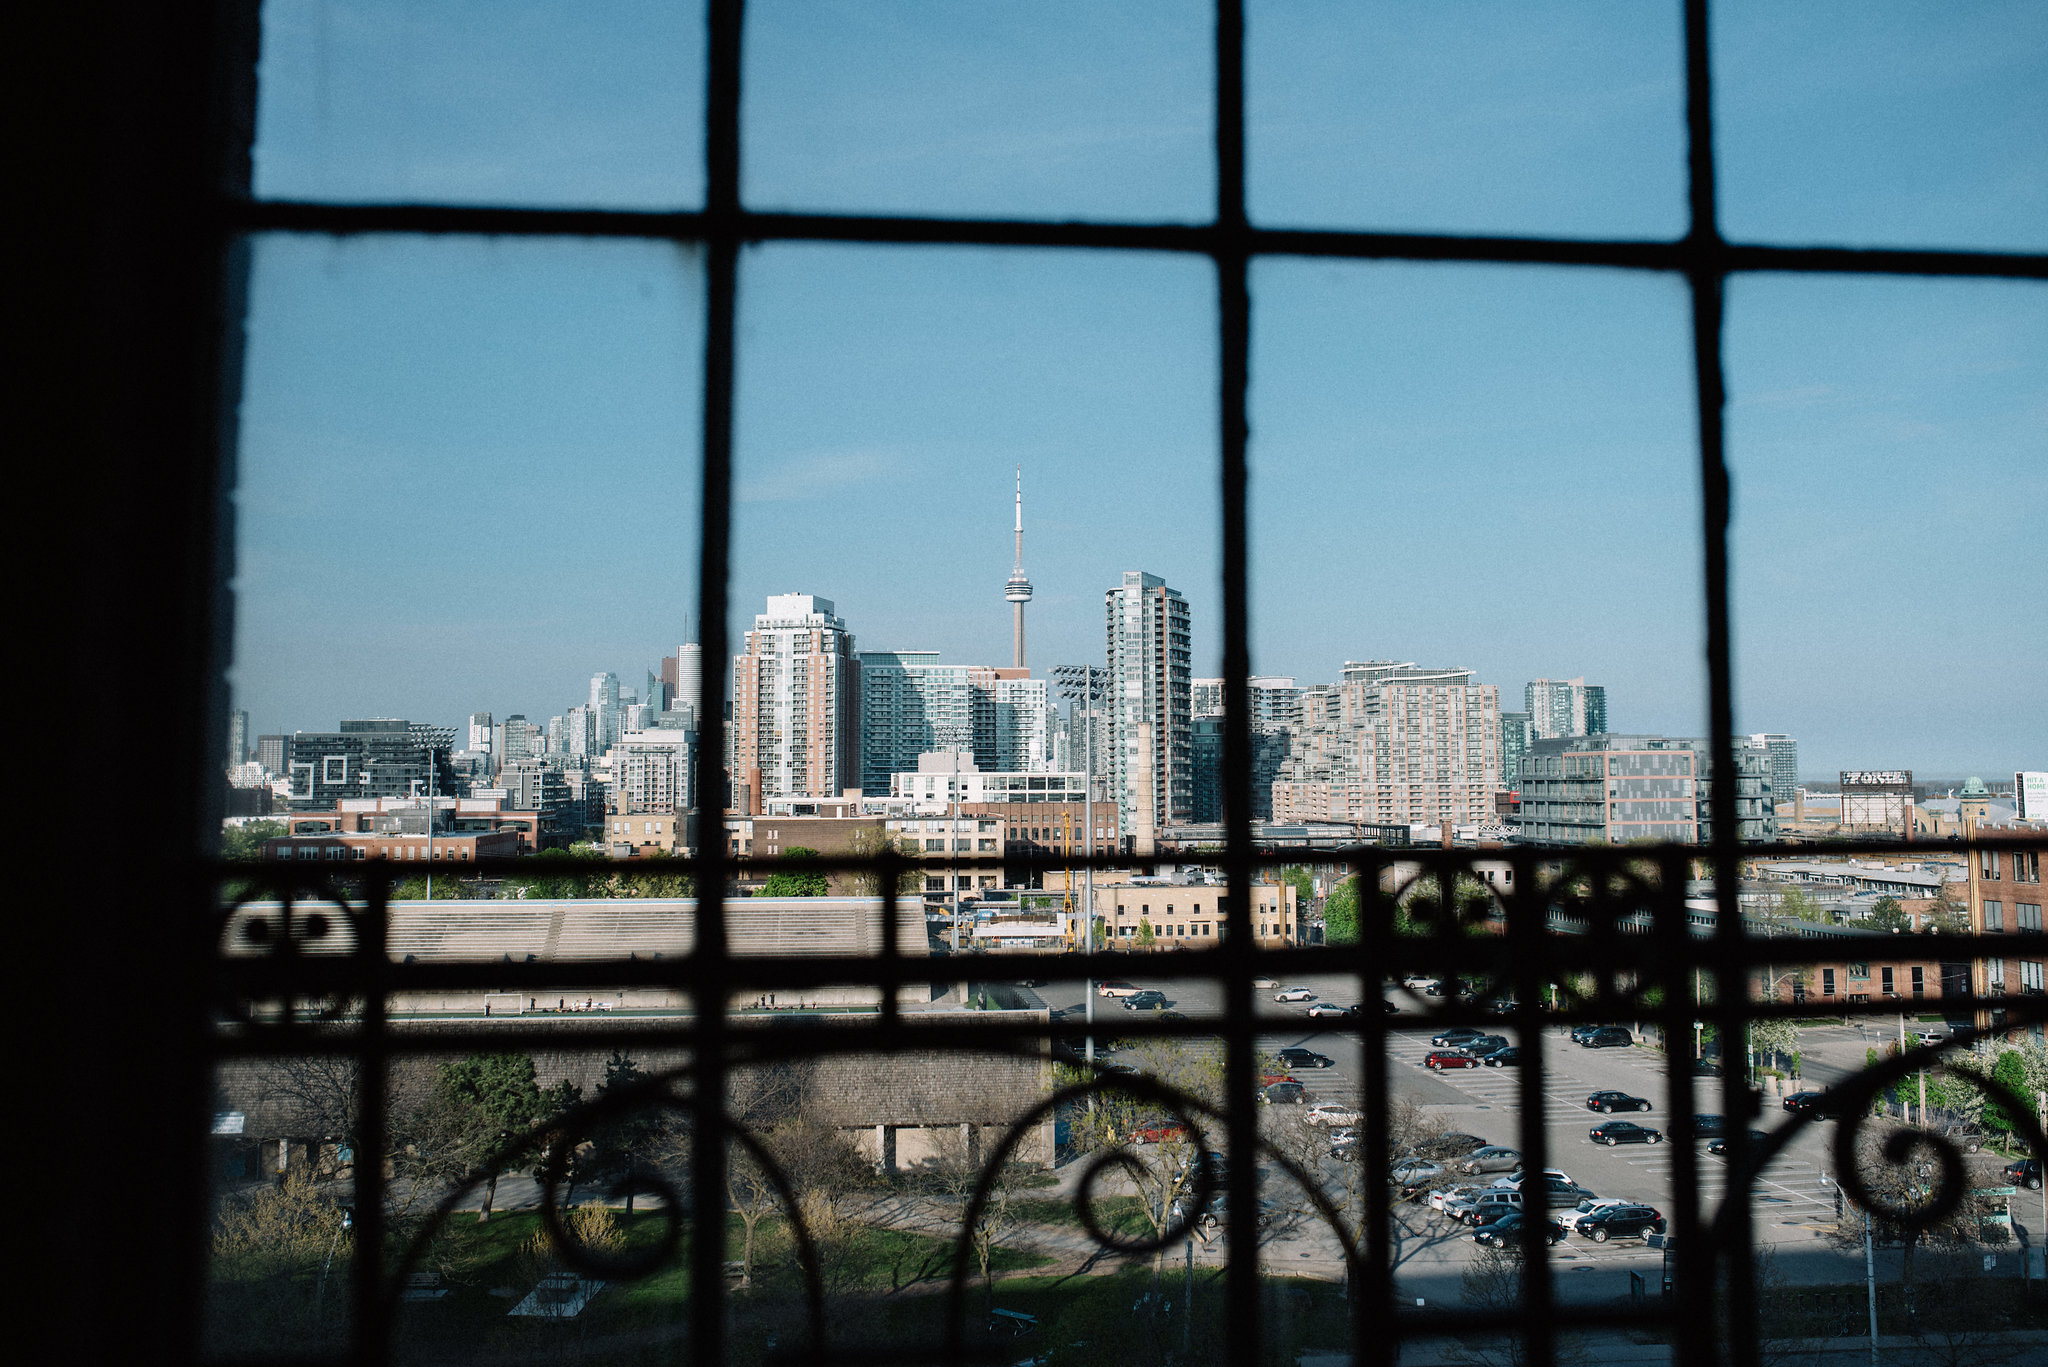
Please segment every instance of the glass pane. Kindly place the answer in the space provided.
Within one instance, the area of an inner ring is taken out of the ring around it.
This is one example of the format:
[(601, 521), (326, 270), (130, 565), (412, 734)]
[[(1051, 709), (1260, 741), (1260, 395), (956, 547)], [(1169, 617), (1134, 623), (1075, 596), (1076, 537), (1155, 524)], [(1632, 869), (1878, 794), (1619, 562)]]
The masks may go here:
[[(1010, 887), (1000, 868), (954, 869), (953, 858), (1085, 848), (1088, 728), (1069, 716), (1057, 666), (1108, 668), (1107, 609), (1135, 634), (1116, 685), (1117, 718), (1103, 684), (1093, 762), (1107, 840), (1137, 840), (1141, 804), (1155, 835), (1193, 803), (1186, 756), (1190, 675), (1220, 657), (1211, 274), (1206, 263), (1155, 257), (792, 246), (759, 249), (744, 262), (731, 632), (741, 681), (735, 692), (735, 810), (819, 822), (799, 839), (777, 822), (753, 821), (751, 855), (770, 859), (889, 813), (894, 840), (914, 843), (935, 910), (960, 891), (984, 898)], [(1117, 757), (1140, 744), (1139, 725), (1149, 725), (1154, 763), (1139, 770)], [(864, 804), (817, 807), (857, 789)], [(988, 820), (989, 830), (946, 827), (953, 820)], [(1021, 477), (1022, 557), (1015, 529)]]
[(1474, 3), (1310, 5), (1274, 0), (1248, 7), (1249, 190), (1254, 218), (1276, 224), (1531, 235), (1671, 237), (1684, 231), (1683, 67), (1679, 6), (1597, 0), (1529, 7)]
[(704, 17), (702, 0), (668, 3), (641, 0), (596, 11), (550, 0), (479, 6), (448, 0), (270, 0), (264, 5), (254, 177), (259, 197), (314, 200), (656, 209), (697, 206), (703, 198)]
[(2040, 77), (2048, 52), (2048, 10), (2027, 3), (1949, 4), (1922, 1), (1874, 6), (1843, 0), (1788, 6), (1757, 0), (1732, 0), (1712, 6), (1720, 212), (1725, 233), (1742, 240), (2040, 250), (2048, 240), (2048, 89)]
[(1213, 19), (1208, 5), (1191, 0), (1153, 0), (1110, 7), (1065, 1), (1020, 7), (918, 3), (884, 6), (770, 0), (748, 6), (744, 124), (745, 199), (752, 207), (1049, 218), (1200, 219), (1213, 214)]
[[(1729, 447), (1736, 502), (1732, 560), (1739, 730), (1794, 737), (1799, 783), (1817, 790), (1799, 825), (1819, 834), (1845, 817), (1834, 791), (1843, 772), (1909, 771), (1936, 834), (1954, 831), (1957, 788), (1974, 775), (2008, 785), (2039, 745), (2048, 665), (2039, 633), (2018, 626), (2044, 570), (2037, 527), (2048, 507), (2042, 416), (2048, 397), (2048, 297), (2040, 285), (1758, 277), (1732, 283), (1728, 323)], [(1850, 823), (1904, 834), (1902, 803), (1872, 788)]]
[[(1296, 718), (1269, 724), (1290, 733), (1268, 780), (1276, 822), (1359, 822), (1434, 841), (1447, 820), (1459, 839), (1517, 832), (1547, 842), (1696, 837), (1695, 781), (1704, 710), (1698, 508), (1684, 296), (1672, 282), (1635, 276), (1507, 269), (1272, 263), (1258, 266), (1253, 405), (1253, 667), (1299, 688)], [(1632, 763), (1669, 779), (1623, 826), (1573, 810), (1524, 830), (1515, 794), (1546, 746), (1552, 763)]]
[(358, 871), (362, 860), (398, 860), (396, 897), (548, 895), (552, 879), (478, 879), (472, 860), (534, 853), (605, 837), (607, 795), (628, 797), (635, 831), (610, 839), (640, 853), (675, 852), (686, 842), (693, 736), (673, 670), (696, 603), (701, 288), (694, 261), (669, 246), (618, 242), (270, 236), (255, 241), (237, 468), (236, 631), (230, 689), (243, 749), (228, 756), (239, 852)]

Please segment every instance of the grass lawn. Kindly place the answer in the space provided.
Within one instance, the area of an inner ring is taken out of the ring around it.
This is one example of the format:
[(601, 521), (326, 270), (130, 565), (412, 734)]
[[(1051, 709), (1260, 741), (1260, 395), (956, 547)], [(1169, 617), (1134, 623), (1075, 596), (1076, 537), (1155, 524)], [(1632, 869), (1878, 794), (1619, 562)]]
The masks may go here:
[[(575, 1333), (580, 1336), (650, 1329), (679, 1321), (687, 1308), (689, 1240), (686, 1234), (671, 1258), (647, 1275), (609, 1287), (576, 1320), (560, 1325), (510, 1318), (507, 1312), (535, 1285), (535, 1273), (522, 1249), (542, 1224), (536, 1212), (500, 1214), (484, 1224), (459, 1217), (451, 1223), (430, 1261), (447, 1267), (451, 1293), (441, 1300), (404, 1306), (402, 1336), (420, 1345), (529, 1346), (536, 1335)], [(820, 1260), (828, 1295), (876, 1300), (944, 1287), (954, 1266), (951, 1243), (928, 1235), (850, 1224), (820, 1252)], [(763, 1220), (756, 1233), (753, 1286), (734, 1291), (736, 1312), (757, 1301), (773, 1320), (801, 1314), (804, 1281), (788, 1223), (779, 1217)], [(662, 1246), (666, 1216), (642, 1211), (629, 1218), (618, 1212), (626, 1255), (652, 1255)], [(998, 1248), (991, 1263), (997, 1274), (1041, 1266), (1050, 1260), (1039, 1254)], [(726, 1259), (740, 1261), (746, 1237), (739, 1216), (727, 1217)], [(509, 1288), (512, 1296), (491, 1294)]]

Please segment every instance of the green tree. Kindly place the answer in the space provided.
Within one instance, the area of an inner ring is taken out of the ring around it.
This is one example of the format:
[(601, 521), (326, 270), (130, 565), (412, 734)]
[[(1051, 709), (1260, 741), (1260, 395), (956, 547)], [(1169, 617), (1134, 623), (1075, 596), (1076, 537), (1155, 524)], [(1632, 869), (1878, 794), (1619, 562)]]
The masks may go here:
[(1308, 868), (1298, 865), (1284, 867), (1281, 874), (1282, 882), (1295, 887), (1298, 905), (1305, 910), (1311, 905), (1314, 897), (1314, 879)]
[(1156, 932), (1147, 918), (1141, 916), (1138, 924), (1136, 938), (1140, 947), (1149, 949), (1154, 946), (1156, 938)]
[[(636, 1190), (635, 1177), (648, 1159), (663, 1125), (658, 1112), (651, 1104), (602, 1122), (590, 1136), (591, 1147), (578, 1168), (592, 1179), (608, 1185), (611, 1194), (624, 1190), (627, 1214), (632, 1214)], [(598, 1098), (644, 1083), (647, 1077), (628, 1053), (616, 1049), (607, 1061), (604, 1077), (597, 1086)]]
[[(896, 853), (914, 861), (898, 875), (896, 891), (900, 897), (921, 891), (923, 875), (914, 860), (918, 851), (914, 839), (893, 837), (883, 826), (858, 828), (848, 840), (848, 853), (858, 857), (874, 858), (887, 853)], [(883, 891), (879, 872), (863, 870), (853, 874), (852, 883), (857, 896), (881, 896)]]
[(654, 850), (635, 858), (632, 871), (612, 874), (603, 895), (636, 898), (665, 899), (687, 898), (695, 895), (695, 879), (685, 870), (674, 866), (686, 861), (664, 850)]
[[(2025, 1059), (2018, 1050), (2007, 1050), (2000, 1053), (1991, 1071), (1991, 1079), (2022, 1097), (2028, 1096), (2028, 1070)], [(1981, 1115), (1986, 1126), (2010, 1133), (2014, 1128), (2013, 1121), (2007, 1113), (2008, 1108), (1994, 1099), (1987, 1099)]]
[[(807, 869), (785, 869), (772, 874), (764, 883), (759, 895), (766, 897), (820, 897), (829, 893), (829, 879), (825, 872)], [(792, 846), (783, 851), (783, 859), (801, 862), (818, 859), (818, 850), (799, 846)]]
[(504, 1171), (538, 1163), (544, 1150), (533, 1132), (577, 1102), (580, 1090), (566, 1080), (545, 1091), (539, 1087), (532, 1057), (522, 1054), (475, 1055), (444, 1065), (437, 1076), (433, 1104), (447, 1121), (446, 1136), (470, 1173), (486, 1175), (487, 1185), (478, 1221), (489, 1219), (498, 1181)]
[(1950, 934), (1967, 934), (1971, 928), (1967, 908), (1953, 893), (1954, 884), (1943, 883), (1924, 917), (1924, 929), (1930, 932)]
[(1876, 902), (1864, 923), (1872, 929), (1889, 932), (1905, 932), (1912, 930), (1912, 919), (1897, 898), (1886, 896)]
[(603, 859), (603, 852), (586, 844), (569, 850), (551, 849), (542, 851), (525, 863), (532, 871), (508, 876), (503, 882), (506, 890), (516, 896), (543, 899), (569, 899), (593, 896), (591, 875), (576, 871), (575, 864)]
[(1326, 941), (1332, 944), (1355, 944), (1359, 935), (1359, 900), (1357, 875), (1352, 875), (1342, 880), (1334, 886), (1325, 903), (1324, 913)]
[(1782, 893), (1777, 904), (1777, 912), (1782, 917), (1809, 922), (1820, 922), (1826, 919), (1825, 912), (1818, 902), (1798, 889), (1794, 888)]
[(223, 859), (230, 862), (255, 862), (260, 859), (262, 842), (285, 835), (285, 826), (279, 822), (251, 822), (224, 827), (221, 854)]

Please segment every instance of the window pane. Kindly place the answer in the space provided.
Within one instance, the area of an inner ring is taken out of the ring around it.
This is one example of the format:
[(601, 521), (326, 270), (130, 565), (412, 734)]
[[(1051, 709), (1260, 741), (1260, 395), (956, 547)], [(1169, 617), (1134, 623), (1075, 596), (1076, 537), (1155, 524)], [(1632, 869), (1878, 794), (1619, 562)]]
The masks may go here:
[(1675, 779), (1674, 791), (1645, 791), (1626, 829), (1577, 820), (1530, 834), (1545, 839), (1690, 839), (1695, 756), (1671, 743), (1702, 737), (1705, 712), (1697, 490), (1683, 293), (1672, 282), (1638, 276), (1507, 269), (1274, 263), (1258, 266), (1253, 408), (1254, 669), (1299, 681), (1301, 719), (1271, 791), (1275, 819), (1500, 826), (1507, 811), (1509, 753), (1604, 733), (1660, 739), (1636, 747), (1645, 785)]
[(2048, 297), (2039, 285), (1760, 277), (1738, 279), (1731, 288), (1728, 331), (1729, 449), (1736, 498), (1732, 557), (1739, 730), (1787, 732), (1798, 738), (1802, 778), (1832, 788), (1843, 770), (1911, 770), (1924, 787), (2007, 775), (2020, 766), (2013, 744), (2040, 736), (2048, 663), (2039, 632), (2005, 630), (2011, 606), (2030, 598), (2044, 577), (2039, 528), (2048, 504), (2042, 417), (2048, 397)]
[(2048, 235), (2048, 86), (2040, 77), (2048, 52), (2048, 10), (2030, 3), (1911, 3), (1874, 6), (1844, 0), (1789, 6), (1762, 0), (1732, 0), (1713, 6), (1719, 193), (1724, 232), (1748, 240), (2041, 250)]
[(1248, 7), (1249, 183), (1254, 217), (1268, 223), (1515, 234), (1676, 236), (1684, 230), (1683, 66), (1679, 7), (1598, 0), (1530, 7), (1461, 3), (1312, 6), (1275, 0)]
[[(255, 242), (238, 456), (234, 702), (255, 753), (234, 773), (254, 816), (338, 811), (341, 801), (410, 797), (426, 789), (445, 800), (496, 792), (503, 812), (546, 813), (540, 829), (499, 830), (480, 810), (443, 810), (433, 836), (398, 812), (356, 812), (342, 829), (307, 834), (361, 858), (405, 859), (408, 878), (470, 859), (583, 840), (603, 818), (603, 755), (629, 733), (673, 739), (675, 691), (656, 688), (684, 640), (696, 597), (700, 288), (695, 262), (666, 245), (569, 241), (269, 236)], [(442, 729), (431, 774), (412, 724)], [(649, 807), (675, 813), (674, 770)], [(628, 785), (624, 761), (610, 777)]]
[(704, 21), (702, 0), (673, 4), (640, 0), (596, 10), (549, 0), (478, 6), (443, 0), (402, 4), (389, 0), (270, 0), (264, 5), (254, 189), (262, 198), (626, 208), (681, 208), (702, 203)]
[(752, 207), (1065, 218), (1197, 219), (1213, 213), (1213, 19), (1209, 5), (1191, 0), (1153, 0), (1110, 7), (1065, 1), (1021, 7), (768, 1), (749, 5), (744, 108), (746, 199)]

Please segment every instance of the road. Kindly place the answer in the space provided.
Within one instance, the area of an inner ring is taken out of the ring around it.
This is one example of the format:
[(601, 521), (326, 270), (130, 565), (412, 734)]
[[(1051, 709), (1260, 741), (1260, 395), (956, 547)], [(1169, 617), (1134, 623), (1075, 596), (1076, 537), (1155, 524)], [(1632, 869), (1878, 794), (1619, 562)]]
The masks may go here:
[[(1550, 1163), (1598, 1194), (1644, 1202), (1672, 1215), (1677, 1143), (1607, 1147), (1593, 1142), (1586, 1131), (1606, 1118), (1585, 1108), (1588, 1093), (1614, 1089), (1650, 1100), (1652, 1109), (1624, 1117), (1659, 1130), (1668, 1128), (1672, 1082), (1664, 1055), (1647, 1047), (1588, 1049), (1575, 1045), (1561, 1026), (1545, 1030), (1542, 1108)], [(1863, 1260), (1830, 1247), (1820, 1231), (1833, 1222), (1833, 1121), (1803, 1124), (1747, 1191), (1757, 1241), (1772, 1251), (1779, 1275), (1799, 1284), (1860, 1280)], [(1395, 988), (1383, 994), (1400, 1007), (1389, 1052), (1394, 1095), (1428, 1106), (1449, 1128), (1520, 1148), (1524, 1093), (1534, 1079), (1519, 1069), (1426, 1070), (1432, 1007), (1443, 1003)], [(1306, 1004), (1278, 1003), (1269, 987), (1259, 991), (1263, 1049), (1302, 1046), (1332, 1058), (1331, 1068), (1296, 1071), (1313, 1100), (1360, 1102), (1362, 1040), (1337, 1019), (1311, 1019)], [(1636, 1239), (1594, 1244), (1573, 1235), (1554, 1250), (1561, 1296), (1599, 1300), (1628, 1293), (1631, 1270), (1656, 1285), (1664, 1255)], [(1402, 1240), (1400, 1292), (1430, 1299), (1457, 1300), (1459, 1279), (1472, 1257), (1474, 1244), (1437, 1215), (1417, 1212), (1413, 1236)], [(1879, 1042), (1877, 1030), (1834, 1026), (1807, 1030), (1802, 1038), (1807, 1083), (1825, 1086), (1864, 1066), (1864, 1048)], [(1337, 1240), (1318, 1225), (1273, 1241), (1264, 1254), (1275, 1269), (1335, 1274), (1341, 1265)], [(1173, 1008), (1195, 1019), (1221, 1016), (1222, 988), (1213, 981), (1161, 982), (1134, 976), (1129, 981), (1164, 992)], [(1703, 1213), (1711, 1218), (1729, 1194), (1730, 1163), (1694, 1140)], [(1310, 977), (1294, 980), (1323, 999), (1349, 1005), (1361, 1002), (1355, 977)], [(1080, 1017), (1085, 987), (1078, 981), (1041, 987), (1041, 995), (1070, 1021)], [(1714, 1114), (1725, 1110), (1718, 1078), (1700, 1078), (1695, 1109)], [(1096, 999), (1104, 1039), (1128, 1016), (1114, 999)], [(1757, 1122), (1768, 1130), (1794, 1125), (1795, 1117), (1777, 1109)], [(2004, 1275), (2018, 1275), (2018, 1256), (2009, 1251), (1998, 1259)], [(1996, 1164), (1979, 1159), (1983, 1184), (1997, 1185)], [(1325, 1180), (1336, 1181), (1342, 1167), (1328, 1162)], [(1361, 1001), (1372, 1010), (1380, 993), (1367, 993)], [(1525, 1047), (1513, 1028), (1497, 1030)], [(1268, 1181), (1290, 1179), (1264, 1167)]]

